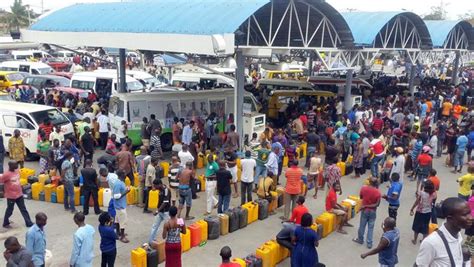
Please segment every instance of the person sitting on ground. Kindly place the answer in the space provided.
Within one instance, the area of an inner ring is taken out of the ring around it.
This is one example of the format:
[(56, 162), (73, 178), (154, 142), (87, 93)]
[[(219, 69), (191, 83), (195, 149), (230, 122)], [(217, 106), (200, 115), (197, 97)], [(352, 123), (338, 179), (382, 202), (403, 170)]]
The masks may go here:
[(304, 206), (305, 198), (304, 196), (299, 196), (296, 202), (297, 204), (297, 206), (293, 209), (292, 214), (289, 220), (289, 222), (296, 223), (294, 224), (300, 225), (301, 223), (301, 219), (304, 214), (309, 212), (306, 206)]
[(391, 217), (387, 217), (383, 222), (382, 227), (384, 232), (380, 241), (377, 247), (371, 250), (366, 253), (361, 254), (361, 258), (364, 259), (368, 256), (378, 254), (379, 258), (378, 259), (380, 266), (396, 266), (398, 263), (398, 258), (397, 254), (400, 237), (400, 231), (396, 227), (396, 223), (395, 219)]
[(221, 249), (220, 253), (221, 259), (222, 257), (222, 262), (220, 266), (221, 267), (240, 267), (241, 265), (237, 263), (233, 263), (229, 260), (232, 256), (232, 252), (229, 246), (225, 246)]
[(6, 249), (3, 254), (7, 264), (5, 265), (8, 267), (20, 266), (23, 267), (33, 267), (32, 256), (31, 252), (28, 251), (25, 247), (21, 246), (17, 238), (12, 235), (5, 240), (4, 245)]
[(261, 199), (266, 199), (270, 194), (271, 189), (273, 182), (272, 176), (273, 178), (273, 172), (269, 171), (268, 170), (267, 175), (264, 179), (260, 179), (259, 182), (257, 192), (257, 196)]
[(340, 188), (340, 186), (338, 182), (334, 182), (326, 198), (326, 211), (330, 212), (336, 215), (341, 222), (337, 231), (338, 232), (342, 234), (347, 234), (347, 232), (343, 230), (343, 226), (347, 226), (352, 227), (352, 225), (348, 223), (348, 214), (347, 216), (348, 209), (345, 207), (337, 203), (337, 196), (336, 192), (338, 192)]

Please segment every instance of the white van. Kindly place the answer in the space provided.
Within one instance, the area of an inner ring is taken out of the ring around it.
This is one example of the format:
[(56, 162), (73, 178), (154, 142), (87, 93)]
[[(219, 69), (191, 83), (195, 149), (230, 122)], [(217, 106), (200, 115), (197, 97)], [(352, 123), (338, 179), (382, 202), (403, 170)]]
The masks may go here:
[[(112, 73), (90, 72), (80, 72), (74, 74), (71, 79), (71, 87), (80, 89), (93, 91), (97, 94), (99, 98), (103, 98), (107, 99), (116, 91), (118, 87), (117, 82), (117, 74)], [(129, 76), (126, 76), (126, 84), (128, 92), (141, 91), (145, 89), (143, 85), (137, 80)]]
[(12, 55), (14, 60), (19, 60), (26, 61), (34, 59), (35, 60), (39, 60), (42, 58), (47, 58), (52, 56), (46, 52), (39, 50), (16, 50), (11, 52)]
[(65, 136), (66, 138), (73, 135), (73, 126), (69, 119), (60, 111), (56, 108), (48, 106), (10, 101), (6, 101), (0, 100), (0, 128), (2, 131), (4, 137), (3, 141), (6, 149), (8, 152), (8, 144), (9, 140), (13, 135), (15, 129), (19, 129), (28, 154), (35, 154), (37, 150), (38, 135), (39, 125), (45, 121), (48, 117), (54, 126), (59, 125), (61, 126), (61, 131)]
[[(130, 76), (136, 79), (142, 83), (147, 89), (150, 89), (156, 86), (159, 86), (163, 84), (156, 78), (150, 74), (146, 72), (142, 71), (130, 70), (126, 70), (126, 75)], [(112, 74), (118, 75), (117, 74), (117, 69), (98, 69), (93, 72)]]
[(24, 72), (36, 75), (43, 75), (53, 73), (54, 71), (50, 66), (44, 63), (38, 62), (15, 61), (6, 61), (0, 63), (0, 70), (5, 71), (9, 71)]
[(212, 73), (196, 72), (180, 72), (172, 75), (171, 85), (178, 87), (183, 87), (187, 89), (201, 89), (224, 88), (233, 88), (235, 83), (233, 79), (227, 77), (222, 75)]
[[(164, 150), (170, 150), (173, 143), (171, 130), (174, 117), (183, 118), (189, 121), (194, 120), (201, 119), (205, 120), (210, 114), (214, 112), (218, 119), (217, 127), (222, 131), (226, 127), (224, 122), (229, 114), (234, 112), (235, 89), (231, 88), (196, 91), (181, 91), (171, 87), (164, 87), (151, 92), (139, 92), (131, 94), (123, 93), (114, 95), (110, 98), (109, 107), (109, 117), (112, 128), (112, 132), (116, 133), (120, 127), (122, 119), (126, 121), (128, 125), (128, 135), (132, 140), (133, 145), (140, 145), (142, 141), (141, 139), (140, 132), (143, 117), (149, 118), (151, 114), (155, 114), (157, 119), (162, 123), (163, 129), (161, 137), (161, 145)], [(244, 136), (247, 134), (249, 139), (255, 131), (258, 135), (265, 130), (265, 114), (258, 113), (258, 103), (252, 94), (246, 92), (244, 96)]]

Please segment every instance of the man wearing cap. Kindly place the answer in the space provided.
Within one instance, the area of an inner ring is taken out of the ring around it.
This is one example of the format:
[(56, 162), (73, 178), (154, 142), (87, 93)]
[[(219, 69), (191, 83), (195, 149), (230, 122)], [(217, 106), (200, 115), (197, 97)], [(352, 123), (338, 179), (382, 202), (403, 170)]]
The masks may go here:
[(404, 151), (402, 147), (396, 147), (394, 150), (395, 154), (395, 158), (393, 164), (389, 177), (392, 177), (393, 174), (396, 173), (399, 175), (400, 179), (400, 183), (404, 184), (403, 183), (404, 173), (405, 164), (405, 160)]

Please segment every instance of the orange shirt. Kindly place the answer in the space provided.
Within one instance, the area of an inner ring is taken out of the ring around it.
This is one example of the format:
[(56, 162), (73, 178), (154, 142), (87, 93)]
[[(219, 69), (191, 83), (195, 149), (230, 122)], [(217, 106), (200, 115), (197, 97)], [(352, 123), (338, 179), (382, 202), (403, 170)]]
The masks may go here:
[(431, 101), (426, 101), (427, 108), (426, 112), (431, 112), (432, 108), (433, 105)]
[(436, 190), (437, 191), (439, 190), (440, 186), (440, 181), (438, 177), (436, 176), (431, 176), (427, 179), (433, 182), (431, 183), (433, 183)]
[(453, 108), (453, 114), (454, 118), (459, 119), (459, 117), (460, 117), (463, 110), (462, 106), (460, 105), (455, 105)]
[(301, 192), (301, 178), (303, 174), (303, 170), (301, 168), (297, 167), (292, 167), (286, 170), (285, 177), (287, 178), (285, 192), (289, 194), (300, 194)]
[(452, 108), (453, 107), (452, 103), (451, 103), (447, 101), (443, 103), (442, 108), (442, 115), (447, 116), (449, 116)]

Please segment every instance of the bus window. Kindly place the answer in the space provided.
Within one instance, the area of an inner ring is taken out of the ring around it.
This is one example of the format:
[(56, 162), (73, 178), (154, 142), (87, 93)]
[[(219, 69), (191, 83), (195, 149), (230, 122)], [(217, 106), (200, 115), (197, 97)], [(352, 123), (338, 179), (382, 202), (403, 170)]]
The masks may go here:
[(20, 65), (19, 67), (19, 71), (22, 72), (28, 72), (29, 74), (30, 70), (30, 67), (27, 65)]
[(75, 88), (87, 90), (93, 90), (93, 88), (95, 83), (90, 81), (86, 81), (74, 80), (72, 82), (72, 86), (70, 87)]

